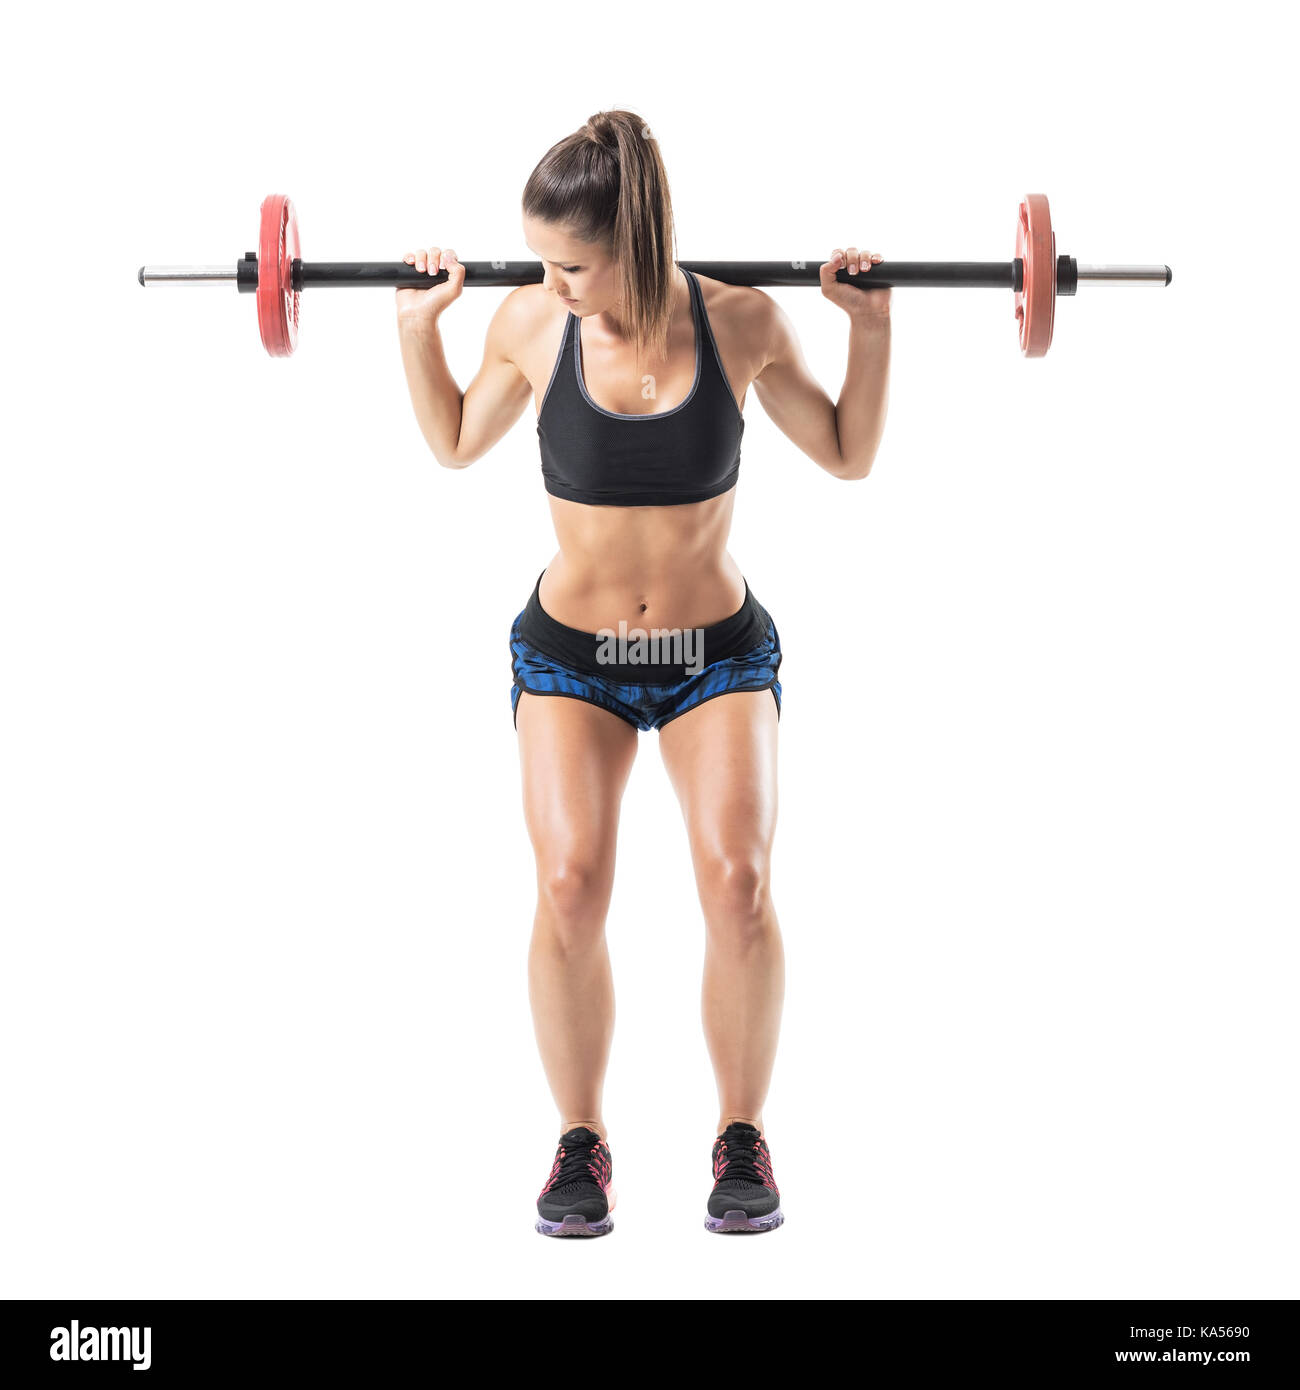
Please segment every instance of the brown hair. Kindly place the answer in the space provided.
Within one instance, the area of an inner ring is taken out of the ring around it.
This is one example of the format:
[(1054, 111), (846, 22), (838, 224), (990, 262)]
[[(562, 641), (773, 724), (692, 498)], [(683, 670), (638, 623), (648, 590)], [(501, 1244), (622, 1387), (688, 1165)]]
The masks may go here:
[(668, 182), (658, 145), (643, 120), (627, 110), (608, 110), (593, 115), (583, 127), (553, 146), (536, 166), (525, 185), (522, 202), (524, 215), (566, 227), (578, 240), (607, 244), (615, 262), (619, 291), (638, 361), (651, 346), (658, 357), (666, 356), (675, 282), (674, 228)]

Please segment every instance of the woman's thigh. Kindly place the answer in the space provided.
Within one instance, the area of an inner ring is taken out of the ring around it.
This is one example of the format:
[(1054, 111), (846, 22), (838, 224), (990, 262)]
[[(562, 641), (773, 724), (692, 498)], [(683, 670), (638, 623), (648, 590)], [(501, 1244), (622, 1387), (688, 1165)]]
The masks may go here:
[(637, 750), (637, 729), (617, 716), (585, 701), (559, 696), (539, 696), (526, 691), (520, 695), (516, 723), (521, 764), (525, 819), (541, 872), (612, 872), (620, 804)]
[(770, 690), (729, 693), (710, 700), (663, 726), (659, 734), (660, 752), (682, 809), (697, 870), (733, 860), (764, 861), (770, 851), (777, 817), (777, 712)]

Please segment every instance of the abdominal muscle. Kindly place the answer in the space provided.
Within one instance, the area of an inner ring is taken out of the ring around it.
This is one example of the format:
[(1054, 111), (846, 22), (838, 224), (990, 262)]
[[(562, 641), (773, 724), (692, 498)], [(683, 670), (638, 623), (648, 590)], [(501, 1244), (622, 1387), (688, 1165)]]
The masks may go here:
[(588, 632), (626, 627), (690, 628), (709, 626), (737, 613), (744, 601), (745, 579), (726, 549), (735, 497), (734, 490), (704, 502), (670, 506), (630, 507), (593, 506), (548, 496), (559, 547), (542, 577), (538, 596), (545, 612), (561, 624)]

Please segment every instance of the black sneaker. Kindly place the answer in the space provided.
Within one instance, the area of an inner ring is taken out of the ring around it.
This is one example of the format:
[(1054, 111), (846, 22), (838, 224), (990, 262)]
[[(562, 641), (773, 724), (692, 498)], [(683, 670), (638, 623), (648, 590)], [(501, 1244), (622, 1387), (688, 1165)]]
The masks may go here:
[(611, 1187), (612, 1163), (609, 1148), (597, 1134), (585, 1127), (577, 1127), (561, 1136), (551, 1173), (537, 1201), (538, 1219), (535, 1230), (547, 1236), (601, 1236), (612, 1230), (611, 1210), (615, 1196)]
[(759, 1130), (746, 1122), (733, 1122), (715, 1141), (712, 1152), (715, 1184), (708, 1201), (708, 1214), (705, 1224), (708, 1230), (722, 1233), (767, 1231), (778, 1227), (784, 1220), (779, 1204), (780, 1195), (772, 1173), (770, 1152)]

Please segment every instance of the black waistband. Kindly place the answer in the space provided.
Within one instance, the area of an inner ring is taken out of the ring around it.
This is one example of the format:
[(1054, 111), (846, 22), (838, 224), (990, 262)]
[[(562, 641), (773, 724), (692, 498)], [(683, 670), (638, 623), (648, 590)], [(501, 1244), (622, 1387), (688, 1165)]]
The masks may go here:
[(674, 637), (664, 636), (664, 629), (627, 627), (626, 632), (603, 635), (566, 626), (547, 614), (540, 603), (540, 574), (520, 620), (520, 636), (529, 644), (570, 669), (627, 684), (676, 684), (708, 664), (757, 649), (767, 639), (767, 615), (746, 584), (744, 600), (737, 612), (715, 624), (680, 632)]

